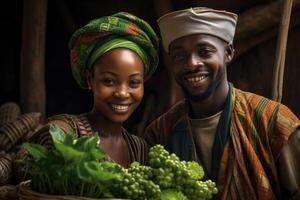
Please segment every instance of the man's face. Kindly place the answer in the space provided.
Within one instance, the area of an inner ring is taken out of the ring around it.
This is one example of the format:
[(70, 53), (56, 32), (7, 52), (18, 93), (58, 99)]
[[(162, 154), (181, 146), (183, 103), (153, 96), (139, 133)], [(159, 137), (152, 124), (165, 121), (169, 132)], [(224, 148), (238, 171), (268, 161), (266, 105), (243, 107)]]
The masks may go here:
[(187, 96), (191, 99), (196, 101), (199, 100), (204, 100), (217, 90), (220, 84), (227, 84), (226, 66), (229, 61), (230, 63), (232, 56), (232, 50), (230, 46), (223, 41), (213, 36), (202, 34), (196, 34), (187, 36), (177, 39), (170, 44), (169, 54), (171, 60), (171, 64), (170, 68), (177, 82), (182, 88)]

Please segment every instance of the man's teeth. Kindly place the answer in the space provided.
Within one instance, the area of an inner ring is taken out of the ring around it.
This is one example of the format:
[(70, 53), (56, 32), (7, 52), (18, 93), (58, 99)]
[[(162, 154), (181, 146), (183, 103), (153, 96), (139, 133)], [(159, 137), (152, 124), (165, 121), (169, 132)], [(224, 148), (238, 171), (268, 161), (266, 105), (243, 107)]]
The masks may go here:
[(188, 78), (186, 79), (190, 82), (198, 82), (206, 78), (206, 76), (199, 76), (197, 77)]
[(123, 105), (111, 104), (112, 107), (117, 110), (127, 110), (129, 107), (129, 105)]

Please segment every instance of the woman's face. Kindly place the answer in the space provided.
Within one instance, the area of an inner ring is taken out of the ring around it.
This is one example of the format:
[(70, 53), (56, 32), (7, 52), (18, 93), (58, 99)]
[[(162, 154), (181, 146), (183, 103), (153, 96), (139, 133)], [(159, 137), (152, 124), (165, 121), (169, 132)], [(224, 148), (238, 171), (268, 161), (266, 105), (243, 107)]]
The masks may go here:
[(101, 113), (105, 118), (114, 123), (122, 123), (129, 118), (129, 117), (141, 102), (144, 92), (144, 66), (142, 61), (139, 56), (129, 49), (121, 48), (109, 51), (105, 54), (94, 64), (92, 73), (88, 75), (88, 80), (89, 84), (92, 89), (94, 98), (94, 110)]

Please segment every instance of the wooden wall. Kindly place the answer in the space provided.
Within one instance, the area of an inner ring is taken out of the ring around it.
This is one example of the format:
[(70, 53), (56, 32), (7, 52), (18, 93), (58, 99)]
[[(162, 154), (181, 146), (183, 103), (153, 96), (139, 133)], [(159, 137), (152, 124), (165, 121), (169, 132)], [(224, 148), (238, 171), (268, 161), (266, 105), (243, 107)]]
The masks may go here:
[[(90, 111), (92, 104), (91, 94), (79, 88), (71, 74), (69, 60), (68, 41), (73, 31), (86, 23), (93, 18), (114, 13), (122, 10), (132, 13), (145, 19), (158, 31), (155, 21), (159, 14), (155, 9), (158, 5), (156, 0), (141, 1), (137, 0), (120, 0), (102, 1), (88, 0), (84, 1), (76, 0), (50, 0), (48, 4), (48, 12), (46, 38), (45, 71), (46, 89), (47, 96), (46, 116), (62, 113), (78, 113)], [(0, 104), (9, 101), (20, 103), (19, 97), (20, 53), (23, 0), (11, 0), (6, 7), (1, 10), (10, 10), (10, 15), (1, 17), (4, 29), (1, 33), (0, 41), (2, 45), (0, 57)], [(238, 57), (228, 68), (229, 79), (236, 87), (270, 97), (272, 82), (277, 30), (272, 28), (273, 33), (266, 39)], [(171, 78), (164, 64), (164, 57), (160, 54), (161, 60), (159, 69), (155, 74), (146, 84), (146, 90), (144, 99), (140, 107), (125, 125), (136, 134), (142, 134), (145, 125), (167, 109), (181, 97), (179, 89), (170, 82)], [(300, 25), (295, 25), (290, 32), (287, 49), (285, 78), (284, 82), (283, 103), (292, 109), (299, 118), (300, 116), (300, 86), (298, 77), (300, 73), (300, 37)], [(217, 8), (224, 8), (241, 14), (252, 6), (263, 5), (272, 1), (263, 0), (251, 1), (239, 1), (227, 0), (221, 4), (218, 0), (188, 1), (164, 1), (172, 3), (169, 9), (179, 9), (194, 6), (211, 6)]]
[[(276, 41), (277, 37), (275, 36), (253, 48), (233, 62), (228, 68), (229, 80), (233, 82), (238, 88), (256, 93), (270, 98), (272, 89), (273, 68), (276, 48)], [(300, 31), (300, 25), (290, 30), (287, 47), (284, 81), (283, 94), (282, 102), (293, 110), (298, 117), (300, 117), (300, 84), (299, 80), (300, 70), (300, 37), (299, 39)]]

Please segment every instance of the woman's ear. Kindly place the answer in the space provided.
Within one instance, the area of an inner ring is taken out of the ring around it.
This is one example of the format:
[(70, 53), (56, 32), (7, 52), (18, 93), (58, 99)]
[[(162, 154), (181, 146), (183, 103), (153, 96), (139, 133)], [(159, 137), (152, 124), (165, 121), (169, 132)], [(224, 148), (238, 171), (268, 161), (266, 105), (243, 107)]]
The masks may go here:
[(228, 44), (226, 47), (225, 51), (226, 57), (226, 62), (227, 64), (231, 62), (233, 58), (234, 54), (234, 50), (235, 51), (232, 44)]

